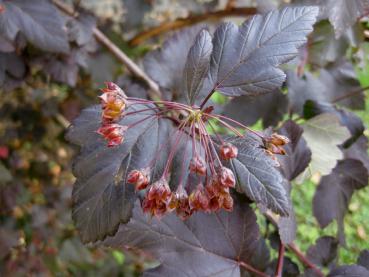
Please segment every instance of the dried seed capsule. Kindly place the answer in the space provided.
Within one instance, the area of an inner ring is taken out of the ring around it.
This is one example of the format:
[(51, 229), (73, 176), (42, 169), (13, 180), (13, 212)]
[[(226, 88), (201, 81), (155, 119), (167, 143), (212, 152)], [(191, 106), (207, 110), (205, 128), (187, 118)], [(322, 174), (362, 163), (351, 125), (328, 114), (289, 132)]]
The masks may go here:
[(221, 145), (220, 150), (220, 154), (221, 158), (225, 160), (229, 160), (237, 157), (238, 153), (238, 148), (230, 143), (225, 143)]
[(143, 200), (142, 205), (143, 211), (159, 218), (163, 216), (166, 213), (170, 211), (169, 205), (171, 201), (172, 197), (172, 193), (169, 186), (167, 181), (165, 179), (161, 179), (154, 183), (153, 183), (146, 195), (145, 199)]
[(209, 199), (207, 194), (202, 184), (199, 184), (195, 190), (190, 194), (189, 199), (189, 203), (191, 208), (196, 211), (207, 211), (208, 209), (209, 203)]
[(203, 176), (206, 174), (206, 170), (207, 170), (205, 161), (199, 156), (196, 156), (191, 160), (190, 165), (190, 171), (196, 174)]
[(223, 201), (222, 206), (224, 210), (229, 211), (229, 212), (233, 210), (233, 204), (234, 202), (232, 196), (229, 194), (223, 198)]
[(104, 125), (97, 130), (97, 133), (103, 136), (108, 142), (108, 147), (111, 147), (119, 145), (124, 141), (124, 137), (126, 130), (127, 132), (128, 127), (117, 124), (111, 123), (113, 124), (108, 124)]
[(128, 174), (127, 178), (127, 182), (135, 185), (135, 189), (137, 190), (141, 190), (146, 189), (149, 184), (150, 180), (150, 169), (148, 168), (144, 169), (138, 170), (133, 170)]
[(268, 142), (273, 143), (271, 144), (282, 146), (290, 142), (290, 141), (287, 137), (277, 134), (278, 133), (273, 133), (268, 139), (267, 137)]
[(228, 188), (234, 188), (235, 186), (235, 177), (233, 173), (230, 169), (225, 167), (221, 167), (219, 174), (219, 181), (220, 185), (221, 185)]
[(189, 199), (187, 193), (180, 184), (175, 194), (176, 204), (175, 210), (176, 208), (176, 214), (183, 220), (184, 220), (191, 216), (193, 212), (193, 211), (190, 206)]
[(102, 115), (103, 121), (115, 121), (120, 119), (127, 104), (127, 99), (125, 94), (116, 84), (109, 82), (106, 83), (107, 87), (102, 89), (103, 93), (100, 97), (102, 101), (101, 102), (102, 107), (103, 111)]

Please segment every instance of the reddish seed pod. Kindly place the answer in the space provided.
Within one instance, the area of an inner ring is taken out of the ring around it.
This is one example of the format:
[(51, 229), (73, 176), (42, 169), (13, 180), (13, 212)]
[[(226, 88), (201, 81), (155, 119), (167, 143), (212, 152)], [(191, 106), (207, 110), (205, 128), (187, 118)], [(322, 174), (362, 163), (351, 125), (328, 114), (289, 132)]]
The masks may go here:
[(97, 131), (97, 133), (103, 136), (108, 142), (108, 147), (113, 147), (121, 144), (124, 140), (124, 136), (126, 131), (127, 131), (128, 127), (117, 124), (107, 124), (100, 127)]
[(172, 197), (172, 193), (169, 186), (167, 181), (165, 179), (161, 179), (154, 183), (153, 183), (146, 195), (146, 196), (142, 203), (142, 207), (144, 212), (160, 218), (166, 213), (170, 211), (169, 205), (171, 201)]
[(103, 111), (102, 115), (103, 121), (115, 121), (120, 119), (127, 104), (126, 96), (122, 89), (119, 88), (116, 84), (109, 82), (106, 83), (107, 87), (102, 89), (103, 93), (100, 97)]
[(273, 133), (268, 139), (267, 137), (268, 142), (269, 142), (275, 145), (282, 146), (290, 142), (290, 141), (287, 137), (280, 135), (276, 133)]
[(206, 170), (207, 170), (205, 161), (199, 156), (196, 156), (191, 160), (190, 165), (190, 171), (193, 173), (203, 176), (206, 174)]
[(225, 209), (227, 211), (231, 212), (233, 209), (233, 204), (234, 202), (232, 197), (229, 193), (227, 196), (223, 198), (223, 202), (222, 205), (223, 209)]
[(238, 148), (233, 145), (230, 143), (225, 143), (221, 145), (220, 150), (220, 154), (221, 158), (225, 160), (229, 160), (237, 157), (238, 153)]
[(235, 177), (233, 173), (230, 169), (225, 167), (221, 167), (219, 174), (219, 181), (220, 185), (221, 185), (228, 188), (234, 188), (235, 186)]
[(199, 184), (195, 190), (190, 194), (189, 198), (189, 202), (191, 209), (193, 209), (195, 211), (207, 211), (208, 209), (209, 203), (209, 199), (205, 190), (201, 183)]
[(135, 189), (137, 190), (141, 190), (146, 189), (149, 184), (150, 180), (150, 176), (149, 178), (150, 173), (148, 167), (147, 169), (137, 170), (133, 170), (128, 174), (127, 178), (127, 182), (135, 185)]
[(177, 190), (175, 194), (175, 206), (176, 214), (183, 220), (184, 220), (191, 216), (193, 212), (192, 208), (191, 210), (189, 199), (186, 191), (185, 191), (181, 185), (180, 185)]

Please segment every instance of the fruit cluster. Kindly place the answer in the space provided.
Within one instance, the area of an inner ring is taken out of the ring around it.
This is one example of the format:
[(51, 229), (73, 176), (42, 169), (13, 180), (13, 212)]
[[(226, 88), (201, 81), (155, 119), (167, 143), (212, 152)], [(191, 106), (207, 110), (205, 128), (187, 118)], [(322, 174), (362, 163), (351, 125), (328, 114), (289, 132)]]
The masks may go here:
[[(108, 142), (107, 147), (113, 147), (123, 143), (126, 132), (132, 127), (153, 116), (160, 117), (164, 114), (169, 115), (174, 112), (187, 115), (180, 120), (176, 120), (176, 127), (174, 139), (170, 144), (170, 152), (165, 167), (160, 178), (152, 183), (151, 176), (152, 169), (149, 163), (145, 168), (137, 168), (130, 171), (127, 176), (127, 183), (135, 186), (136, 192), (143, 191), (142, 207), (144, 212), (159, 218), (169, 212), (175, 211), (180, 218), (185, 219), (197, 211), (210, 212), (215, 212), (223, 209), (230, 212), (233, 208), (233, 200), (230, 189), (235, 188), (236, 184), (234, 173), (223, 164), (238, 157), (238, 148), (234, 145), (223, 140), (221, 136), (214, 132), (217, 138), (216, 143), (213, 136), (208, 133), (207, 127), (213, 128), (210, 118), (215, 120), (239, 137), (244, 137), (231, 123), (252, 132), (261, 139), (262, 146), (269, 155), (285, 153), (282, 146), (288, 143), (288, 138), (275, 134), (268, 136), (253, 131), (234, 120), (218, 115), (212, 114), (212, 107), (207, 107), (202, 110), (198, 107), (167, 101), (153, 101), (127, 97), (119, 87), (112, 83), (107, 83), (107, 87), (102, 90), (101, 100), (102, 112), (102, 123), (97, 132), (103, 136)], [(173, 159), (178, 152), (180, 143), (183, 139), (192, 142), (190, 162), (187, 168), (182, 166), (182, 170), (192, 175), (197, 183), (196, 188), (191, 190), (192, 185), (190, 179), (186, 181), (180, 180), (176, 187), (175, 191), (171, 191), (170, 182)], [(133, 112), (138, 113), (150, 110), (154, 112), (152, 116), (148, 116), (128, 126), (119, 125), (122, 118), (131, 114), (126, 112), (126, 107), (140, 103), (151, 104), (153, 108), (147, 108)]]

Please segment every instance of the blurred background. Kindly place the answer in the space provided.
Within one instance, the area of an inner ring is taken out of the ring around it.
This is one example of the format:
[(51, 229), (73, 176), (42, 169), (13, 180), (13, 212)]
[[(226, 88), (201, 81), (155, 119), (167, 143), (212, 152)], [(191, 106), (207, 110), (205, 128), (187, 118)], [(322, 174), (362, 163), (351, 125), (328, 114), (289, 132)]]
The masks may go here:
[[(160, 45), (167, 34), (172, 30), (161, 29), (153, 36), (145, 37), (144, 31), (178, 19), (212, 13), (232, 7), (257, 7), (261, 12), (269, 9), (279, 1), (176, 0), (72, 0), (60, 1), (79, 11), (82, 22), (75, 22), (61, 13), (70, 32), (68, 38), (71, 45), (70, 53), (58, 53), (51, 51), (44, 51), (43, 47), (30, 42), (24, 36), (17, 36), (14, 45), (7, 45), (0, 32), (0, 276), (138, 276), (142, 269), (153, 263), (139, 253), (84, 246), (80, 241), (71, 218), (71, 195), (74, 179), (71, 169), (71, 159), (78, 151), (65, 140), (64, 135), (71, 121), (78, 115), (82, 108), (98, 102), (97, 97), (104, 81), (115, 81), (124, 86), (128, 82), (126, 69), (109, 51), (94, 39), (91, 30), (95, 25), (130, 57), (138, 61), (147, 51)], [(346, 220), (347, 247), (340, 249), (339, 261), (348, 264), (354, 262), (361, 249), (369, 246), (369, 227), (367, 223), (369, 212), (369, 187), (354, 194)], [(297, 244), (304, 252), (321, 235), (336, 235), (335, 223), (321, 231), (312, 213), (311, 204), (316, 185), (313, 180), (297, 186), (292, 193), (298, 224)], [(355, 65), (356, 74), (363, 87), (369, 86), (369, 41), (364, 41), (359, 48), (347, 45), (345, 50), (350, 51), (358, 61)], [(365, 110), (354, 111), (369, 125), (369, 102), (367, 98)], [(209, 23), (215, 23), (225, 19), (240, 22), (246, 17), (222, 17), (214, 16)], [(362, 35), (368, 26), (363, 23)], [(257, 122), (254, 127), (261, 128), (261, 123)]]

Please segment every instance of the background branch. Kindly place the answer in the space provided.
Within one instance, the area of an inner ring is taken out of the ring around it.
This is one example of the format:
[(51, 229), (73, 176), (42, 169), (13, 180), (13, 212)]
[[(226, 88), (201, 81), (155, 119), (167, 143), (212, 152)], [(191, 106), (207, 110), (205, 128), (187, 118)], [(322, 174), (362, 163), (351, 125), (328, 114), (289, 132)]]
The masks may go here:
[[(119, 48), (106, 36), (96, 27), (93, 28), (93, 33), (97, 41), (103, 45), (121, 62), (125, 65), (130, 72), (138, 78), (141, 79), (148, 85), (150, 98), (161, 98), (162, 95), (159, 88), (159, 85), (154, 81), (135, 63)], [(56, 7), (60, 9), (63, 12), (71, 16), (78, 16), (78, 13), (75, 12), (74, 9), (59, 0), (52, 0)]]
[(166, 32), (176, 30), (184, 27), (193, 25), (203, 21), (210, 20), (215, 20), (223, 17), (234, 16), (248, 16), (253, 15), (257, 13), (257, 8), (236, 8), (230, 7), (230, 8), (223, 10), (211, 12), (205, 14), (197, 15), (191, 15), (186, 18), (180, 18), (174, 21), (170, 22), (166, 22), (158, 26), (148, 30), (142, 32), (138, 34), (132, 39), (129, 42), (129, 44), (134, 46), (138, 45), (147, 40), (151, 38), (159, 35)]
[[(310, 268), (320, 277), (324, 277), (324, 275), (322, 271), (306, 257), (296, 245), (293, 242), (286, 245), (290, 251), (294, 253), (299, 260), (308, 268)], [(264, 215), (277, 229), (278, 227), (278, 219), (270, 212), (268, 211), (264, 213)]]

